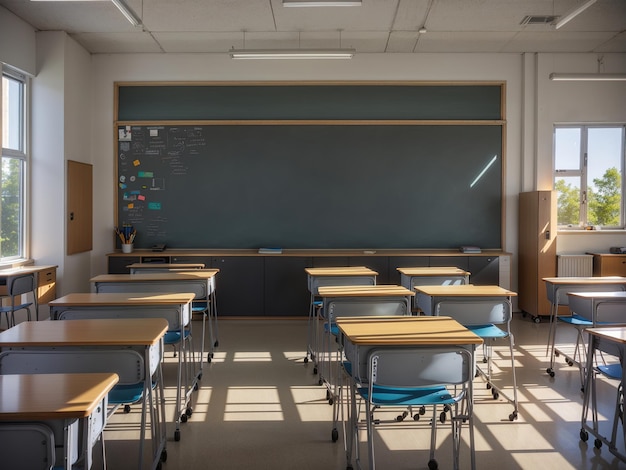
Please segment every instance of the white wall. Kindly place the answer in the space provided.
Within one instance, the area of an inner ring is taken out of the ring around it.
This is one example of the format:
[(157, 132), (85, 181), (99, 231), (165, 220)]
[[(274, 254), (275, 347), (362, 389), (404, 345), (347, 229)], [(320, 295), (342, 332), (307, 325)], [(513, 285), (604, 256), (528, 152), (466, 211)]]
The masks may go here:
[(373, 80), (437, 80), (506, 81), (507, 118), (506, 163), (507, 206), (506, 217), (507, 233), (506, 250), (515, 251), (517, 243), (516, 231), (512, 225), (516, 219), (516, 196), (519, 190), (520, 156), (521, 83), (522, 57), (516, 54), (359, 54), (349, 61), (234, 61), (225, 54), (134, 54), (130, 55), (94, 55), (94, 85), (95, 101), (94, 128), (103, 131), (94, 133), (93, 156), (95, 171), (104, 176), (97, 184), (95, 213), (100, 215), (94, 228), (95, 246), (93, 264), (94, 273), (106, 271), (104, 255), (115, 247), (111, 235), (114, 222), (115, 161), (112, 134), (114, 81), (266, 81), (270, 80), (299, 81), (331, 80), (346, 81)]
[[(548, 80), (550, 73), (595, 73), (599, 71), (607, 73), (626, 73), (626, 54), (606, 54), (602, 55), (603, 63), (599, 67), (597, 54), (542, 54), (537, 57), (537, 90), (536, 174), (536, 189), (551, 189), (553, 182), (552, 176), (553, 166), (552, 157), (553, 127), (554, 123), (626, 123), (626, 82), (569, 82)], [(557, 253), (607, 252), (610, 246), (626, 246), (626, 231), (573, 232), (559, 232), (557, 239)]]
[(8, 64), (29, 75), (34, 75), (36, 72), (36, 62), (35, 58), (36, 38), (34, 28), (4, 8), (0, 6), (0, 62)]

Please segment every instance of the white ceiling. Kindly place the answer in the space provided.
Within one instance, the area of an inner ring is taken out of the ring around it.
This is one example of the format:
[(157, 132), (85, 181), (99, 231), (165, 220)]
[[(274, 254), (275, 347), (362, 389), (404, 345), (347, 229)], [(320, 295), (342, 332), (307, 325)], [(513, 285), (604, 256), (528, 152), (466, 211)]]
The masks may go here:
[[(565, 16), (587, 0), (364, 0), (361, 7), (285, 8), (280, 0), (124, 0), (142, 22), (142, 26), (133, 27), (111, 1), (56, 1), (0, 0), (0, 4), (40, 31), (63, 30), (92, 53), (160, 53), (164, 52), (225, 53), (231, 48), (355, 48), (357, 53), (393, 53), (498, 52), (521, 53), (525, 52), (626, 53), (626, 0), (599, 0), (557, 31), (553, 24), (521, 25), (522, 20), (528, 15), (544, 15)], [(426, 27), (427, 33), (421, 35), (417, 30)]]

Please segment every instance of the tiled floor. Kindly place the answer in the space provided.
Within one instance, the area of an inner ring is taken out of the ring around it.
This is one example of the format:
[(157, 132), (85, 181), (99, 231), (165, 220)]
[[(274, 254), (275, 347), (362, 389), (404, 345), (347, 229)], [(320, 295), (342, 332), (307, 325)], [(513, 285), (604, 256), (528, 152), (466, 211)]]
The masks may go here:
[[(163, 469), (309, 469), (313, 470), (346, 469), (346, 462), (342, 434), (338, 442), (331, 442), (331, 408), (325, 398), (325, 389), (319, 385), (311, 362), (304, 364), (308, 323), (301, 320), (254, 320), (221, 318), (219, 325), (219, 345), (212, 363), (205, 365), (200, 389), (193, 394), (193, 414), (187, 423), (181, 424), (181, 440), (175, 443), (173, 423), (168, 425), (167, 460), (163, 465)], [(513, 407), (502, 398), (494, 400), (480, 378), (476, 379), (475, 431), (477, 468), (536, 469), (617, 469), (626, 467), (603, 446), (599, 451), (593, 447), (593, 439), (584, 444), (579, 439), (582, 399), (578, 370), (559, 359), (556, 364), (556, 375), (552, 379), (545, 371), (549, 361), (546, 352), (549, 323), (545, 320), (538, 324), (516, 313), (512, 327), (516, 340), (516, 364), (520, 407), (518, 420), (511, 422), (507, 419)], [(428, 421), (424, 418), (417, 423), (407, 419), (404, 423), (381, 424), (376, 435), (377, 469), (427, 469), (429, 436)], [(112, 419), (106, 432), (108, 468), (118, 470), (136, 468), (134, 441), (137, 437), (138, 406), (128, 415), (118, 413)], [(447, 424), (440, 427), (436, 457), (442, 470), (451, 468), (451, 442)], [(603, 381), (598, 386), (602, 394), (600, 418), (604, 425), (612, 415), (615, 396), (615, 383)], [(173, 387), (176, 360), (168, 350), (165, 366), (168, 420), (172, 419)], [(508, 347), (504, 343), (495, 350), (496, 362), (503, 367), (495, 371), (510, 392)], [(461, 469), (469, 468), (468, 433), (464, 428), (461, 452)], [(559, 330), (559, 338), (565, 343), (576, 338), (574, 331), (564, 327)], [(361, 435), (362, 453), (366, 452)]]

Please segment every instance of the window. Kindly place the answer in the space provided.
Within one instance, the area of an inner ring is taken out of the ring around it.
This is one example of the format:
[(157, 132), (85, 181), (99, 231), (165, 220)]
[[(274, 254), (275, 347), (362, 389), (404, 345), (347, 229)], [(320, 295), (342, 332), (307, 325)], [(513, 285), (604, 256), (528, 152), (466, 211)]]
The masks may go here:
[(624, 228), (624, 199), (625, 125), (559, 125), (554, 128), (554, 187), (557, 193), (558, 222), (559, 228), (585, 228), (591, 226), (605, 228)]
[(25, 193), (26, 171), (26, 134), (25, 130), (26, 116), (26, 77), (5, 67), (2, 70), (2, 114), (1, 118), (2, 126), (2, 149), (0, 219), (0, 262), (6, 262), (25, 257)]

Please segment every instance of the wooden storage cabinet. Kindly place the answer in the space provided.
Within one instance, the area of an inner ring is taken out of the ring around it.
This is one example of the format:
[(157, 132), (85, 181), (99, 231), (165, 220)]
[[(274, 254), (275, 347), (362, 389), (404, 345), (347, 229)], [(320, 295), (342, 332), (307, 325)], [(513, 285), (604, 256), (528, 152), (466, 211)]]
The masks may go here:
[(56, 267), (52, 267), (38, 272), (37, 277), (37, 293), (38, 305), (46, 304), (55, 299), (56, 297)]
[(626, 276), (626, 254), (593, 253), (589, 253), (593, 255), (593, 276)]
[(542, 279), (546, 277), (555, 277), (557, 272), (556, 243), (557, 230), (556, 211), (556, 194), (552, 191), (533, 191), (519, 194), (519, 205), (518, 294), (518, 305), (522, 312), (531, 314), (536, 321), (540, 321), (540, 316), (549, 316), (551, 308), (547, 295), (545, 283)]

